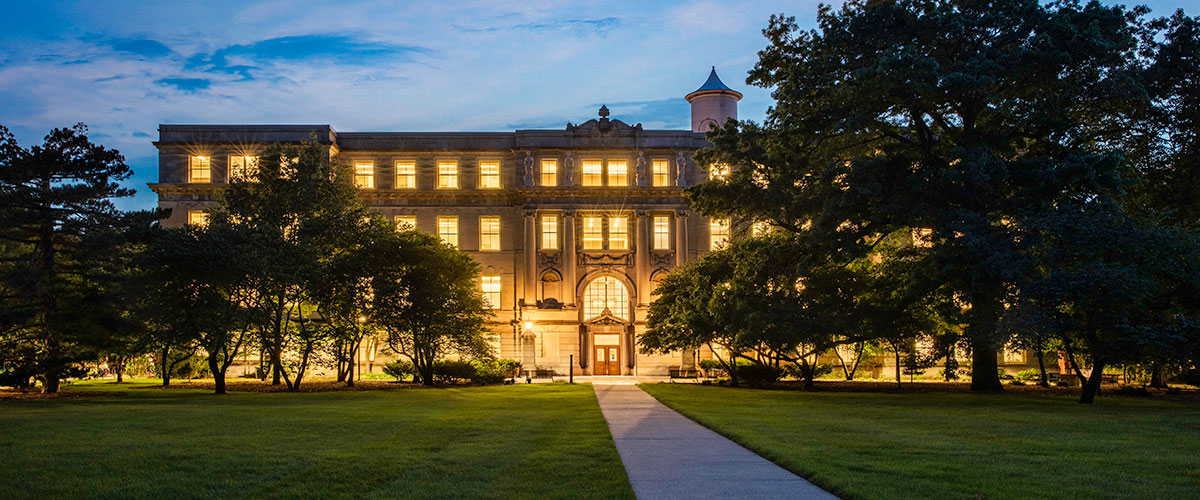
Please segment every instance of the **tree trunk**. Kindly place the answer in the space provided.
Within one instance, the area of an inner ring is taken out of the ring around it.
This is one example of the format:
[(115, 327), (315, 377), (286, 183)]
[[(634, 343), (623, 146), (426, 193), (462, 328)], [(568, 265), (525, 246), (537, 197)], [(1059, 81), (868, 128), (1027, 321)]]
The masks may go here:
[(43, 393), (51, 394), (59, 392), (60, 382), (60, 377), (57, 370), (52, 369), (47, 371), (44, 375)]
[(215, 386), (214, 394), (226, 394), (226, 385), (225, 372), (220, 365), (215, 354), (209, 354), (208, 365), (214, 378)]
[(893, 343), (893, 348), (895, 355), (896, 366), (895, 368), (896, 378), (898, 389), (902, 389), (901, 368), (901, 360), (899, 347), (897, 343)]
[(171, 366), (168, 361), (169, 347), (164, 347), (162, 351), (161, 365), (162, 367), (160, 373), (162, 380), (162, 387), (168, 387), (170, 382), (170, 372)]
[(997, 349), (990, 346), (972, 345), (972, 374), (971, 391), (1004, 391), (998, 373)]
[(355, 376), (354, 372), (355, 366), (355, 361), (360, 341), (349, 347), (349, 352), (347, 356), (346, 369), (346, 385), (352, 387), (355, 385)]
[(1085, 404), (1089, 404), (1093, 403), (1095, 398), (1099, 393), (1104, 363), (1097, 360), (1093, 360), (1092, 372), (1082, 387), (1082, 393), (1079, 402)]
[(1040, 374), (1040, 380), (1039, 385), (1043, 387), (1049, 387), (1048, 376), (1045, 368), (1044, 359), (1044, 354), (1041, 348), (1039, 347), (1036, 352), (1037, 352), (1037, 356)]
[(1155, 388), (1167, 388), (1168, 386), (1165, 380), (1164, 372), (1165, 370), (1164, 366), (1160, 363), (1153, 363), (1151, 366), (1151, 370), (1150, 387)]

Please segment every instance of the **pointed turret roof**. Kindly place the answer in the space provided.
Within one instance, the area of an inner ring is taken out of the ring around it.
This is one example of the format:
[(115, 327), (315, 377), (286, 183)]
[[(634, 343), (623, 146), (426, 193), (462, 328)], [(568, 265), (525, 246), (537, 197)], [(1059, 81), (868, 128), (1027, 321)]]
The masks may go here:
[(742, 94), (726, 86), (720, 79), (715, 71), (715, 66), (713, 66), (709, 76), (702, 86), (685, 97), (689, 101), (700, 95), (719, 93), (729, 94), (735, 96), (739, 101), (742, 97)]

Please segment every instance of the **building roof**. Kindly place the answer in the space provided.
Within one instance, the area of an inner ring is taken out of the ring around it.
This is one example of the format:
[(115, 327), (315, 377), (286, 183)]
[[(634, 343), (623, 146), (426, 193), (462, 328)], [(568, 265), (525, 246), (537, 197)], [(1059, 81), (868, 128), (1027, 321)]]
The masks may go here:
[(696, 96), (716, 93), (729, 94), (735, 96), (739, 101), (742, 97), (742, 94), (726, 86), (720, 79), (715, 71), (715, 66), (713, 66), (709, 76), (702, 86), (690, 93), (684, 98), (689, 101)]

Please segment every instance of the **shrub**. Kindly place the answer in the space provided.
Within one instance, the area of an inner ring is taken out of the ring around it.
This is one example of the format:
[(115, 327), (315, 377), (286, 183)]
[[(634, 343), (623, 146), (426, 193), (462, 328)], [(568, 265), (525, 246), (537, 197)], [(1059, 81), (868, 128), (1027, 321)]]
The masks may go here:
[(752, 386), (760, 385), (777, 381), (782, 374), (782, 370), (770, 365), (751, 363), (743, 364), (739, 362), (737, 368), (738, 380)]
[(1023, 381), (1019, 379), (1014, 379), (1009, 382), (1009, 385), (1018, 386), (1023, 386), (1027, 384)]
[(402, 380), (407, 377), (415, 375), (417, 373), (413, 364), (407, 361), (395, 361), (384, 365), (381, 371), (397, 380)]
[(454, 360), (440, 360), (435, 363), (434, 368), (434, 379), (444, 383), (456, 381), (473, 381), (476, 377), (476, 371), (474, 366), (468, 361)]
[(704, 371), (706, 377), (715, 378), (723, 375), (727, 375), (725, 368), (720, 362), (714, 359), (704, 359), (699, 361), (699, 368)]
[(517, 371), (520, 367), (520, 362), (512, 359), (496, 359), (492, 360), (477, 360), (470, 362), (475, 372), (471, 379), (472, 381), (484, 384), (498, 384), (509, 378), (515, 377)]
[(1114, 392), (1115, 394), (1124, 396), (1141, 397), (1151, 397), (1151, 393), (1146, 387), (1123, 385), (1117, 388)]
[(1016, 379), (1023, 382), (1027, 382), (1036, 380), (1040, 378), (1040, 371), (1035, 369), (1030, 369), (1021, 371), (1016, 375)]
[(1014, 377), (1006, 372), (1001, 368), (997, 369), (999, 379), (1002, 380), (1010, 380), (1014, 379)]

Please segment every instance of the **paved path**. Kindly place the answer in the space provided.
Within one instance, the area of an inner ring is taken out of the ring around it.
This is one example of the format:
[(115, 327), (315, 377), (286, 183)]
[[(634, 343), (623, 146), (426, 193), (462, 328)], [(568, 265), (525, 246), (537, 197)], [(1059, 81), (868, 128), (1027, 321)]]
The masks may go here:
[(629, 383), (606, 384), (601, 381), (594, 381), (594, 389), (637, 498), (641, 500), (690, 499), (837, 499), (833, 495), (665, 406), (636, 386)]

